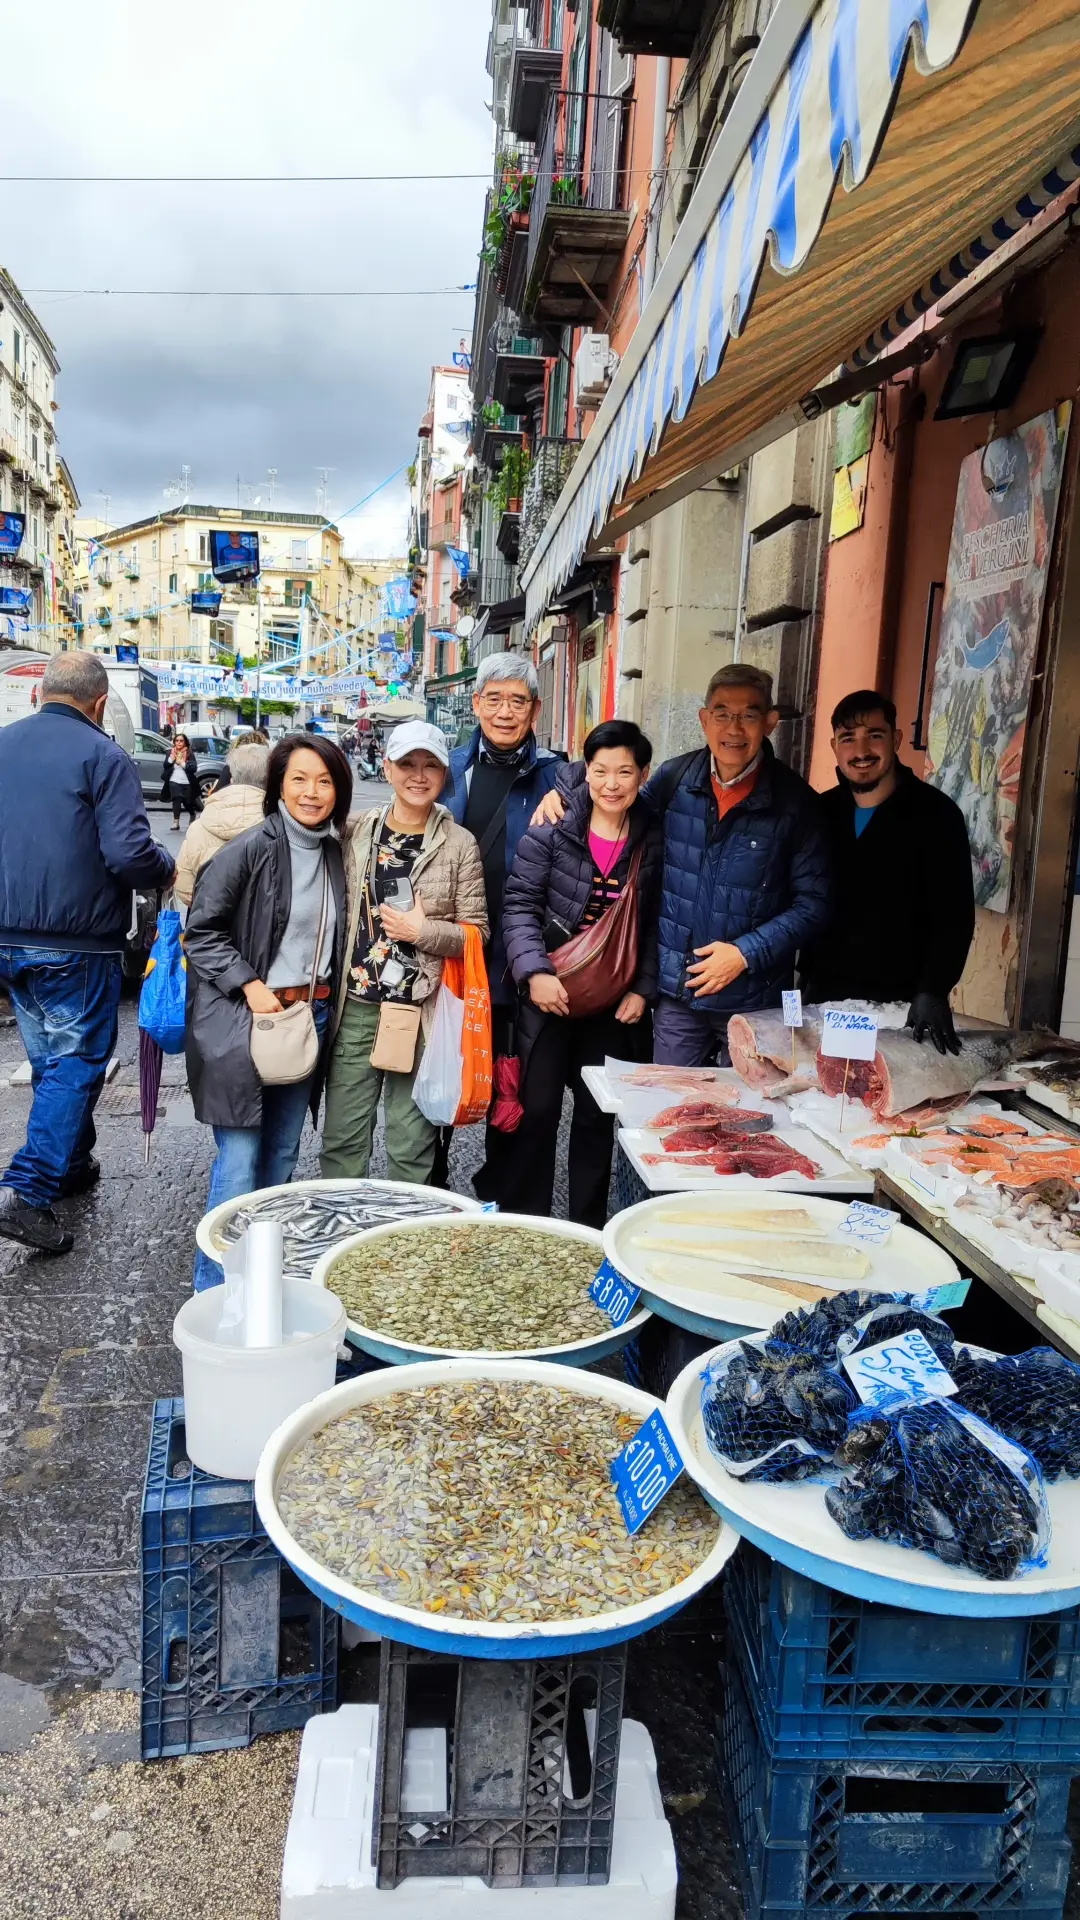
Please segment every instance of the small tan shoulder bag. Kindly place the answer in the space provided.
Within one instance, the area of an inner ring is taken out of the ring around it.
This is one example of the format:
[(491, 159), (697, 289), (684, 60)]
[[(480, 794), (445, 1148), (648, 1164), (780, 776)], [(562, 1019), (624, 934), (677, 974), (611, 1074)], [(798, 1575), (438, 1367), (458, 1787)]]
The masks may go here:
[(250, 1053), (255, 1069), (263, 1085), (296, 1084), (311, 1075), (318, 1061), (320, 1045), (312, 1010), (328, 914), (330, 882), (324, 856), (322, 907), (312, 966), (308, 1001), (297, 1001), (280, 1012), (252, 1015)]

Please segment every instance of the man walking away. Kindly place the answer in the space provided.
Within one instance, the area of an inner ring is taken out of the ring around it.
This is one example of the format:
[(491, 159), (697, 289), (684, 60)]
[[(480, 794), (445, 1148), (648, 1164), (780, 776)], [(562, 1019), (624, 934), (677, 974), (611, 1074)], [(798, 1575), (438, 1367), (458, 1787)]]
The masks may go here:
[[(659, 932), (659, 997), (654, 1014), (654, 1061), (667, 1065), (710, 1065), (723, 1051), (730, 1014), (781, 1005), (781, 990), (793, 984), (796, 953), (824, 929), (830, 911), (830, 868), (818, 797), (802, 778), (775, 758), (768, 738), (778, 723), (770, 674), (750, 665), (730, 664), (712, 675), (699, 716), (706, 745), (664, 763), (642, 790), (642, 797), (663, 818), (664, 850)], [(540, 812), (543, 820), (561, 817), (560, 797), (549, 794)], [(581, 777), (577, 767), (566, 770), (560, 784), (568, 789)]]
[[(493, 1058), (512, 1055), (517, 994), (508, 968), (502, 924), (504, 888), (520, 841), (539, 802), (553, 787), (565, 757), (538, 746), (534, 730), (541, 708), (538, 677), (531, 661), (523, 655), (510, 652), (486, 657), (478, 671), (471, 703), (478, 723), (468, 743), (451, 751), (450, 765), (441, 798), (454, 820), (475, 836), (483, 865), (490, 934), (487, 959), (492, 1008)], [(501, 1133), (488, 1122), (485, 1163), (474, 1179), (475, 1192), (483, 1199), (498, 1198), (500, 1157), (513, 1150), (514, 1136)], [(432, 1184), (445, 1187), (451, 1130), (445, 1129), (437, 1146)]]
[(0, 984), (9, 992), (32, 1071), (33, 1098), (25, 1142), (0, 1178), (0, 1236), (58, 1254), (75, 1244), (52, 1209), (57, 1198), (84, 1191), (98, 1179), (93, 1113), (116, 1040), (122, 953), (134, 888), (164, 888), (173, 878), (173, 858), (152, 839), (134, 760), (100, 729), (110, 684), (104, 666), (93, 654), (55, 655), (44, 670), (41, 712), (0, 730)]
[(835, 913), (827, 929), (800, 958), (806, 999), (862, 998), (876, 1002), (909, 1001), (908, 1023), (916, 1040), (930, 1039), (940, 1052), (960, 1052), (948, 998), (962, 975), (974, 933), (975, 919), (971, 854), (963, 813), (947, 795), (920, 779), (897, 756), (902, 740), (892, 700), (874, 690), (860, 690), (843, 699), (831, 715), (838, 784), (823, 796), (822, 805), (836, 876)]

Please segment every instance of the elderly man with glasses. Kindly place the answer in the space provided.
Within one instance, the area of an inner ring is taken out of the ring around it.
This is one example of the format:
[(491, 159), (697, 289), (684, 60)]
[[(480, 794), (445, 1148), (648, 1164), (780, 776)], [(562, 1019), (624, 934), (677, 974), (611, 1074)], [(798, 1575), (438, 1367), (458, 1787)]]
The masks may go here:
[[(564, 756), (538, 746), (534, 730), (541, 708), (538, 677), (530, 659), (513, 651), (487, 657), (479, 666), (471, 703), (478, 724), (468, 742), (453, 750), (441, 799), (456, 821), (476, 837), (483, 866), (490, 932), (487, 960), (492, 1003), (494, 1056), (512, 1054), (516, 994), (507, 965), (502, 928), (503, 890), (521, 838), (537, 805), (554, 786)], [(474, 1179), (475, 1192), (483, 1199), (498, 1198), (498, 1157), (513, 1148), (513, 1138), (488, 1126), (487, 1162)], [(432, 1183), (445, 1186), (449, 1136), (447, 1129), (437, 1151)]]

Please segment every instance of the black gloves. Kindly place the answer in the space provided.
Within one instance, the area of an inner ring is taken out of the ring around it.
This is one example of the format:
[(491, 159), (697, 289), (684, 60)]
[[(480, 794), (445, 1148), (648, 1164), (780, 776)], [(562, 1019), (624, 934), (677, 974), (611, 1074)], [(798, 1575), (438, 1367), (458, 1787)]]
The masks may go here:
[(951, 1053), (957, 1055), (961, 1050), (961, 1044), (955, 1032), (951, 1010), (946, 997), (926, 992), (915, 994), (907, 1016), (906, 1026), (912, 1029), (915, 1041), (920, 1043), (928, 1037), (941, 1054)]

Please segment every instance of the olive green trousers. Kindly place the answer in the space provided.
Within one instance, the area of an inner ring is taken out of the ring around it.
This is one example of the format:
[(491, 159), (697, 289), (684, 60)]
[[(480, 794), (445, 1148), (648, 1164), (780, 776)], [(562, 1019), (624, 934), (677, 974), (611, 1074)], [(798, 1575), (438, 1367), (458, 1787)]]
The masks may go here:
[(412, 1086), (423, 1052), (423, 1033), (419, 1034), (411, 1073), (386, 1072), (371, 1065), (370, 1056), (379, 1021), (379, 1005), (348, 1000), (331, 1050), (320, 1165), (323, 1178), (362, 1178), (367, 1176), (380, 1097), (383, 1103), (389, 1179), (425, 1184), (431, 1179), (437, 1131), (412, 1100)]

